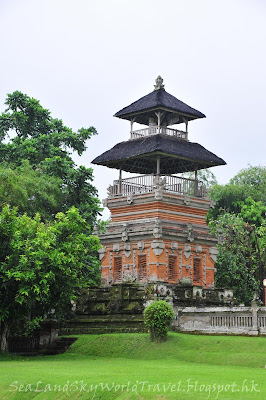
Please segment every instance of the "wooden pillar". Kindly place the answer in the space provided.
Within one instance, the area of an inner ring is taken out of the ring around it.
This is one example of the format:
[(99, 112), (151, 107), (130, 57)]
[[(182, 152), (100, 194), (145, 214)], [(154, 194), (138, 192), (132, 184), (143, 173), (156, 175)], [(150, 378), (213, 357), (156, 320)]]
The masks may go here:
[(194, 195), (197, 196), (198, 196), (198, 171), (196, 167), (195, 172), (195, 176), (194, 191)]
[(157, 170), (156, 175), (159, 176), (160, 174), (160, 156), (158, 156), (157, 159)]
[(130, 120), (131, 126), (131, 128), (130, 132), (132, 133), (133, 132), (133, 128), (134, 118)]
[(121, 196), (122, 192), (122, 170), (120, 166), (119, 173), (119, 193)]
[(157, 133), (160, 133), (161, 119), (162, 114), (159, 110), (159, 112), (156, 113), (155, 111), (155, 113), (157, 117), (157, 121), (158, 131)]

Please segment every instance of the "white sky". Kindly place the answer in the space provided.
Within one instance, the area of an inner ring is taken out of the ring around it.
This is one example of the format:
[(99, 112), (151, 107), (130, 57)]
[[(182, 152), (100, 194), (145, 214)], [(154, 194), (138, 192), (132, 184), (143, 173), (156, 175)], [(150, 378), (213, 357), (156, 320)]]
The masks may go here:
[[(189, 122), (189, 139), (199, 143), (226, 161), (227, 165), (212, 169), (221, 184), (226, 183), (241, 169), (250, 165), (265, 165), (266, 153), (266, 2), (261, 0), (73, 0), (0, 0), (0, 26), (1, 48), (0, 79), (0, 112), (5, 109), (4, 102), (6, 94), (18, 90), (40, 100), (41, 104), (52, 111), (53, 117), (61, 118), (67, 126), (77, 129), (94, 125), (100, 134), (89, 141), (86, 153), (79, 159), (75, 157), (76, 161), (89, 167), (91, 160), (117, 143), (129, 138), (129, 122), (113, 118), (114, 113), (152, 91), (155, 79), (159, 74), (163, 77), (166, 90), (182, 101), (204, 113), (208, 118)], [(118, 171), (93, 165), (96, 186), (101, 199), (106, 197), (106, 188), (118, 175)]]

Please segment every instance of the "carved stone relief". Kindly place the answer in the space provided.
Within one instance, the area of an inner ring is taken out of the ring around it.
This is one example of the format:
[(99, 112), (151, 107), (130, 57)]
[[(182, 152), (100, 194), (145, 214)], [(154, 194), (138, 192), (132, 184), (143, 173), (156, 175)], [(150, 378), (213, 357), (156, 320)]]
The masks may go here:
[(194, 240), (194, 232), (192, 224), (187, 224), (188, 233), (187, 240), (191, 242), (195, 241)]
[(130, 243), (125, 243), (124, 246), (124, 255), (128, 258), (130, 257), (131, 253), (131, 247)]
[(211, 257), (214, 262), (216, 262), (217, 258), (217, 256), (219, 252), (218, 248), (215, 247), (211, 247), (209, 250), (210, 257)]
[(216, 204), (216, 201), (212, 200), (210, 202), (210, 208), (214, 208)]
[(106, 249), (105, 247), (102, 248), (98, 250), (99, 255), (99, 259), (102, 260), (103, 259), (105, 255)]
[(184, 196), (184, 203), (185, 205), (189, 205), (190, 203), (190, 198), (186, 193)]
[(174, 242), (171, 242), (171, 250), (174, 251), (178, 250), (178, 243), (176, 241), (172, 241)]
[(127, 198), (127, 202), (128, 204), (132, 204), (133, 202), (133, 193), (132, 193), (128, 195)]
[(188, 259), (191, 255), (191, 245), (187, 244), (185, 244), (184, 247), (184, 252), (185, 258), (186, 258)]
[(107, 207), (108, 201), (107, 199), (103, 199), (102, 202), (103, 206), (106, 207)]
[(196, 245), (196, 254), (199, 255), (202, 251), (202, 246), (200, 245)]
[(113, 243), (113, 251), (117, 253), (119, 253), (120, 249), (119, 243), (115, 243), (114, 245)]
[(158, 239), (162, 237), (162, 229), (161, 225), (160, 220), (156, 220), (155, 225), (153, 229), (153, 236)]
[(123, 223), (122, 237), (122, 241), (128, 241), (128, 230), (126, 222), (124, 225)]
[(141, 251), (145, 250), (144, 249), (144, 242), (142, 241), (138, 241), (137, 244), (137, 248)]
[(151, 244), (151, 246), (155, 255), (157, 256), (161, 255), (165, 247), (165, 245), (163, 241), (162, 240), (158, 241), (160, 240), (154, 240)]
[(219, 243), (217, 244), (222, 245), (224, 241), (224, 234), (222, 233), (222, 229), (219, 228), (217, 231), (218, 233), (218, 238), (217, 236), (218, 242)]

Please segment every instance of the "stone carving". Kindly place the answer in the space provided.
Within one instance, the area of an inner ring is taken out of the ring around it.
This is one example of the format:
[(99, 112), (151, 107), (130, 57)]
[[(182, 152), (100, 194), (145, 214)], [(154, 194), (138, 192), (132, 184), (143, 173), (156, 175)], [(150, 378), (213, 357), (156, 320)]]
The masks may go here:
[(125, 243), (124, 246), (124, 253), (127, 258), (129, 258), (131, 254), (131, 247), (130, 243)]
[(184, 277), (180, 279), (179, 282), (180, 285), (185, 287), (188, 286), (193, 286), (193, 283), (191, 279), (186, 277)]
[(113, 243), (113, 251), (117, 253), (119, 253), (120, 249), (119, 243), (115, 243), (114, 245)]
[(187, 224), (188, 233), (187, 240), (191, 242), (195, 241), (194, 240), (194, 232), (192, 224)]
[(161, 76), (159, 75), (156, 79), (155, 81), (154, 90), (164, 89), (163, 80)]
[(155, 191), (155, 199), (157, 200), (161, 200), (163, 197), (163, 188), (158, 188), (160, 189), (155, 188), (154, 193)]
[(191, 256), (191, 245), (187, 244), (185, 244), (184, 247), (184, 254), (187, 259)]
[(103, 259), (105, 255), (106, 249), (105, 247), (102, 248), (98, 250), (99, 255), (99, 259), (102, 260)]
[(137, 248), (141, 251), (145, 250), (144, 249), (144, 242), (142, 241), (138, 241), (137, 244)]
[(102, 202), (103, 206), (106, 207), (107, 207), (108, 200), (107, 199), (103, 199)]
[(129, 270), (125, 270), (124, 272), (123, 270), (123, 282), (132, 282), (136, 280), (136, 277), (135, 277), (133, 272)]
[(127, 197), (127, 202), (128, 204), (132, 204), (133, 202), (133, 193), (130, 193)]
[(161, 225), (160, 220), (156, 220), (155, 225), (153, 229), (153, 236), (157, 239), (161, 238), (162, 236), (162, 229)]
[(172, 251), (176, 251), (178, 248), (178, 243), (176, 241), (172, 241), (174, 242), (171, 242), (171, 249)]
[(202, 251), (202, 246), (198, 245), (196, 245), (196, 252), (198, 256)]
[(184, 203), (185, 205), (189, 205), (190, 203), (190, 198), (186, 193), (184, 196)]
[(211, 257), (214, 262), (216, 262), (218, 253), (219, 253), (219, 250), (215, 247), (211, 247), (209, 250), (210, 257)]
[(113, 186), (111, 185), (109, 185), (107, 189), (107, 193), (108, 197), (111, 197), (113, 192)]
[(157, 175), (154, 178), (154, 185), (157, 189), (161, 188), (163, 189), (166, 182), (166, 178), (164, 177), (163, 179), (161, 176)]
[(163, 241), (161, 240), (154, 240), (151, 244), (151, 246), (155, 255), (158, 256), (160, 256), (162, 253), (165, 247), (165, 245)]
[(122, 237), (122, 241), (128, 241), (128, 231), (127, 224), (123, 224)]
[(212, 200), (210, 202), (210, 208), (214, 208), (216, 204), (216, 201)]
[(161, 177), (156, 175), (154, 179), (154, 184), (155, 188), (154, 190), (155, 194), (155, 198), (158, 200), (161, 200), (163, 196), (163, 194), (164, 186), (166, 182), (166, 178), (161, 178)]
[(218, 241), (218, 244), (221, 245), (223, 244), (224, 240), (224, 234), (222, 233), (222, 229), (219, 228), (217, 231), (218, 235), (217, 237)]

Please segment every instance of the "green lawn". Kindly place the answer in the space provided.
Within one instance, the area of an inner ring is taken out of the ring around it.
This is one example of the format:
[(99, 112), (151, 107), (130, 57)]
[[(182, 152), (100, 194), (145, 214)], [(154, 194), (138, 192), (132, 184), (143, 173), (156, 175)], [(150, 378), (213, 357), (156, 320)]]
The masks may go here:
[(266, 399), (266, 338), (256, 337), (211, 336), (170, 333), (168, 342), (158, 344), (150, 342), (147, 334), (84, 335), (79, 338), (66, 353), (58, 356), (37, 357), (33, 358), (0, 357), (0, 399), (143, 399), (179, 399), (183, 400), (190, 399)]

